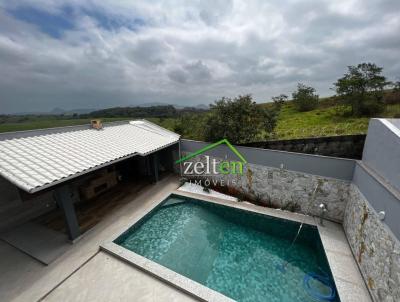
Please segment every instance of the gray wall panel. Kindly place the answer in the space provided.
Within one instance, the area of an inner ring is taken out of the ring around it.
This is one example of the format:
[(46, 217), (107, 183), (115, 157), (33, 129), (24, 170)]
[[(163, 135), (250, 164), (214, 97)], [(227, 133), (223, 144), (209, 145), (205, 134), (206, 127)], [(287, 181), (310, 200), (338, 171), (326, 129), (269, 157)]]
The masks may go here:
[(355, 169), (353, 182), (359, 189), (371, 205), (377, 212), (381, 211), (385, 211), (386, 214), (384, 222), (399, 240), (400, 236), (400, 202), (398, 194), (400, 194), (395, 189), (391, 189), (386, 186), (375, 177), (361, 164), (357, 163)]
[(369, 126), (362, 159), (364, 163), (376, 171), (379, 175), (383, 177), (393, 186), (400, 190), (400, 137), (391, 129), (388, 127), (395, 127), (395, 123), (399, 124), (399, 120), (391, 120), (390, 122), (382, 119), (371, 119)]
[[(355, 160), (305, 154), (295, 153), (283, 151), (263, 149), (248, 147), (243, 147), (235, 146), (238, 150), (245, 158), (249, 163), (277, 168), (281, 168), (282, 163), (284, 169), (334, 178), (350, 181), (352, 180), (355, 163)], [(236, 160), (237, 158), (229, 149), (226, 145), (220, 145), (214, 149), (207, 151), (206, 154), (221, 158), (227, 158)], [(183, 139), (181, 142), (181, 146), (182, 152), (193, 152), (208, 145), (208, 143)]]

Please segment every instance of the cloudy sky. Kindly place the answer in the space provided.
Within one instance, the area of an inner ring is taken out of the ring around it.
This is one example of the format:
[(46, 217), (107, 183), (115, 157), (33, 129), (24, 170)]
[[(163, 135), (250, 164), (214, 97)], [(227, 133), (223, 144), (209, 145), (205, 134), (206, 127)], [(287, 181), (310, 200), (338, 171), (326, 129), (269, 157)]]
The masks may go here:
[(313, 85), (321, 96), (331, 95), (332, 83), (345, 72), (347, 66), (366, 61), (372, 61), (383, 67), (385, 75), (392, 79), (400, 78), (400, 0), (316, 0), (204, 1), (131, 1), (103, 0), (99, 1), (25, 0), (16, 1), (0, 0), (0, 113), (28, 111), (48, 111), (58, 106), (65, 109), (82, 108), (99, 108), (161, 102), (185, 105), (207, 104), (220, 97), (251, 93), (257, 102), (267, 101), (271, 96), (283, 93), (290, 94), (298, 82)]

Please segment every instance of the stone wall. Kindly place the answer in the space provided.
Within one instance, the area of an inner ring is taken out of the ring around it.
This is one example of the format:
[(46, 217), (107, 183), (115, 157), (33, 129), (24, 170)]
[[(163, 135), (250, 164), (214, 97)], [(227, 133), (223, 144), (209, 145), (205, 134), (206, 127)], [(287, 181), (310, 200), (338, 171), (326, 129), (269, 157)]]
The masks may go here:
[[(321, 202), (327, 204), (326, 218), (338, 222), (342, 222), (345, 208), (348, 197), (349, 182), (342, 180), (315, 175), (283, 169), (251, 164), (245, 164), (242, 175), (221, 175), (209, 177), (216, 180), (223, 180), (224, 184), (241, 191), (254, 197), (264, 204), (271, 207), (295, 209), (295, 211), (316, 216), (321, 215), (318, 206)], [(199, 160), (204, 161), (204, 157), (196, 157), (194, 162)]]
[(321, 137), (300, 139), (282, 140), (274, 140), (270, 141), (249, 143), (244, 145), (244, 146), (261, 148), (294, 152), (310, 154), (356, 159), (361, 159), (366, 135), (344, 135), (342, 136)]
[(400, 301), (400, 246), (399, 242), (392, 233), (379, 219), (377, 214), (356, 186), (352, 184), (349, 191), (349, 200), (345, 212), (343, 226), (348, 240), (363, 276), (369, 289), (374, 301), (380, 301), (391, 302)]

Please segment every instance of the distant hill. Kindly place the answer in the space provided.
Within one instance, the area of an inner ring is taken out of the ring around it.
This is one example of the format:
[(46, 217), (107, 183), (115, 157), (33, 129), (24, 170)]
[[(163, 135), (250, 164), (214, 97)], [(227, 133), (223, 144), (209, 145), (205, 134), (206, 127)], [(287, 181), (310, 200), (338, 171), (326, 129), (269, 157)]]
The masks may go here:
[(133, 107), (146, 107), (165, 106), (172, 106), (176, 109), (193, 108), (205, 110), (207, 110), (209, 109), (209, 105), (202, 104), (190, 106), (181, 105), (164, 103), (160, 102), (150, 102), (152, 103), (148, 103), (140, 104)]
[(173, 105), (159, 105), (155, 106), (146, 106), (124, 107), (115, 107), (99, 110), (94, 111), (87, 114), (80, 115), (80, 117), (85, 118), (93, 117), (100, 118), (114, 118), (118, 117), (141, 118), (174, 118), (184, 113), (193, 113), (202, 112), (206, 111), (207, 107), (203, 105), (206, 109), (199, 108), (195, 107), (183, 107), (177, 108)]
[(83, 108), (67, 110), (62, 109), (57, 107), (58, 108), (54, 108), (52, 111), (48, 112), (51, 114), (58, 115), (62, 114), (67, 115), (79, 114), (78, 115), (82, 114), (86, 114), (94, 111), (97, 109), (91, 108)]
[(200, 104), (194, 107), (198, 109), (208, 110), (209, 109), (209, 105)]
[(56, 107), (49, 111), (33, 111), (19, 112), (11, 114), (12, 115), (20, 116), (25, 115), (75, 115), (73, 114), (80, 115), (87, 115), (93, 112), (97, 113), (106, 110), (108, 111), (114, 108), (136, 108), (134, 107), (143, 108), (157, 107), (166, 108), (171, 106), (178, 110), (186, 110), (190, 108), (190, 111), (197, 110), (208, 110), (210, 105), (201, 104), (193, 106), (186, 106), (174, 104), (170, 104), (159, 102), (151, 102), (149, 103), (145, 103), (133, 106), (125, 107), (116, 107), (100, 109), (92, 108), (83, 108), (71, 109), (67, 110), (59, 107)]
[(67, 110), (62, 109), (62, 108), (58, 107), (54, 108), (50, 111), (47, 112), (39, 111), (18, 112), (11, 115), (17, 115), (15, 116), (26, 115), (69, 115), (78, 114), (78, 115), (82, 114), (86, 114), (96, 110), (97, 109), (91, 108), (83, 108)]
[(139, 104), (132, 107), (151, 107), (160, 106), (164, 106), (173, 105), (171, 104), (159, 102), (149, 102), (151, 103), (147, 103)]
[(48, 113), (51, 114), (57, 115), (61, 114), (64, 114), (65, 112), (66, 111), (58, 107), (57, 107), (53, 109)]

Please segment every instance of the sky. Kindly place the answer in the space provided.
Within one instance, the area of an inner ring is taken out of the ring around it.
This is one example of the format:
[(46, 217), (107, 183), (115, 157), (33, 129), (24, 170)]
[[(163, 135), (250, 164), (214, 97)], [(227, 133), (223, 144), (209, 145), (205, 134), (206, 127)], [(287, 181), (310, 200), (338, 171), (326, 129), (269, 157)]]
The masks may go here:
[(0, 113), (9, 113), (35, 111), (49, 111), (57, 107), (67, 109), (127, 106), (156, 102), (185, 105), (209, 104), (223, 96), (230, 97), (251, 93), (257, 102), (267, 102), (273, 96), (283, 93), (290, 95), (295, 89), (298, 82), (315, 87), (320, 96), (332, 95), (333, 82), (346, 72), (346, 66), (366, 62), (374, 62), (384, 68), (384, 74), (391, 80), (400, 80), (400, 0), (269, 0), (257, 0), (140, 1), (110, 0), (94, 1), (72, 0), (26, 0), (14, 1), (0, 0)]

